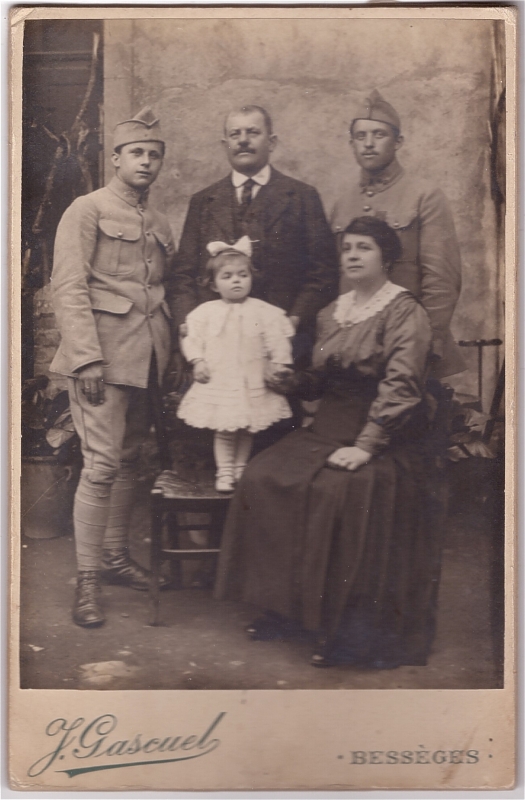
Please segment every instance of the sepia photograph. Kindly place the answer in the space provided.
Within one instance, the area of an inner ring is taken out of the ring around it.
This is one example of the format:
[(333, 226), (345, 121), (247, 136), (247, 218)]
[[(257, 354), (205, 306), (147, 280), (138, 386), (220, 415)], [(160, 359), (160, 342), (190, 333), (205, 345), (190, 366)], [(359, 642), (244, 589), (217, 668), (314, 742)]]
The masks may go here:
[[(289, 704), (295, 725), (301, 725), (300, 697), (311, 698), (317, 713), (354, 699), (383, 706), (392, 726), (408, 689), (410, 713), (438, 697), (458, 712), (449, 740), (434, 743), (409, 722), (410, 740), (339, 749), (334, 756), (361, 776), (338, 775), (335, 788), (511, 786), (512, 754), (496, 766), (493, 741), (512, 752), (512, 722), (495, 736), (498, 700), (513, 709), (513, 455), (515, 227), (514, 136), (508, 120), (515, 120), (515, 14), (509, 9), (416, 9), (115, 9), (92, 6), (84, 9), (18, 8), (12, 14), (13, 214), (12, 218), (14, 471), (20, 478), (11, 543), (11, 722), (15, 788), (93, 788), (82, 773), (99, 771), (97, 788), (119, 788), (116, 767), (198, 758), (178, 752), (181, 731), (117, 733), (117, 707), (138, 703), (140, 721), (174, 719), (172, 698), (198, 704), (200, 731), (188, 730), (202, 757), (231, 718), (227, 698), (253, 698), (253, 709)], [(273, 772), (271, 757), (251, 775), (174, 778), (158, 771), (122, 788), (321, 788), (327, 784), (325, 768), (299, 783), (293, 769)], [(483, 742), (453, 732), (468, 694), (469, 709), (491, 698)], [(30, 756), (20, 744), (30, 698), (42, 704)], [(483, 761), (484, 777), (471, 778)]]

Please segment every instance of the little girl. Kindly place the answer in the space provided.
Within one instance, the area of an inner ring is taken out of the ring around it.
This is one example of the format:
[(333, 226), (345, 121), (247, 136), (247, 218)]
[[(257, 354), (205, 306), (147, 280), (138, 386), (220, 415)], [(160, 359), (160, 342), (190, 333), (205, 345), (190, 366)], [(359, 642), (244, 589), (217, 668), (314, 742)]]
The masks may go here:
[(265, 378), (284, 376), (292, 362), (291, 342), (295, 329), (283, 310), (265, 302), (248, 296), (252, 286), (251, 241), (245, 236), (232, 246), (219, 241), (208, 244), (207, 249), (211, 256), (207, 263), (204, 282), (220, 295), (220, 299), (201, 304), (186, 317), (187, 334), (182, 341), (182, 351), (193, 367), (194, 382), (179, 406), (178, 416), (192, 427), (214, 429), (214, 454), (217, 468), (216, 490), (230, 493), (241, 476), (250, 454), (254, 432), (266, 429), (279, 420), (292, 416), (287, 400), (274, 392), (266, 385)]

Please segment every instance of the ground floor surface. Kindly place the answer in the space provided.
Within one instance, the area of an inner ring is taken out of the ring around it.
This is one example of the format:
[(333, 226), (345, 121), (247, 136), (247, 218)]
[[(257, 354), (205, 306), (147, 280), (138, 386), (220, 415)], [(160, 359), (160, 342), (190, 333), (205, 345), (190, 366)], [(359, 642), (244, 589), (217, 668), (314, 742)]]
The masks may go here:
[[(99, 629), (87, 630), (72, 624), (71, 609), (75, 584), (74, 543), (71, 536), (48, 539), (21, 538), (21, 585), (20, 676), (22, 689), (92, 689), (96, 690), (171, 689), (387, 689), (399, 688), (448, 689), (496, 688), (501, 685), (498, 638), (494, 636), (493, 533), (488, 527), (483, 509), (472, 506), (467, 514), (457, 510), (449, 515), (446, 527), (436, 640), (427, 667), (402, 667), (389, 671), (368, 671), (348, 666), (317, 669), (308, 664), (313, 645), (307, 636), (286, 642), (251, 642), (243, 631), (258, 611), (244, 604), (214, 601), (210, 590), (192, 588), (164, 591), (161, 596), (161, 626), (150, 627), (148, 594), (121, 587), (104, 587), (103, 592), (107, 623)], [(144, 565), (149, 561), (148, 481), (144, 480), (138, 494), (131, 539), (133, 556)]]

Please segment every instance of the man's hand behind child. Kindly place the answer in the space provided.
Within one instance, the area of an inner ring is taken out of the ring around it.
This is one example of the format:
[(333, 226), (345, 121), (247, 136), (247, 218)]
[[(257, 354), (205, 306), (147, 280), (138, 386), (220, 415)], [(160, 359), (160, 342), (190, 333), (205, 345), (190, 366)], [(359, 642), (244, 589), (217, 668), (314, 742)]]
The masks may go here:
[(293, 369), (284, 365), (268, 363), (265, 368), (265, 383), (273, 390), (279, 392), (285, 392), (287, 388), (289, 378), (294, 375)]
[(202, 359), (194, 363), (193, 374), (194, 380), (200, 383), (205, 383), (209, 382), (211, 376), (209, 368), (205, 360)]

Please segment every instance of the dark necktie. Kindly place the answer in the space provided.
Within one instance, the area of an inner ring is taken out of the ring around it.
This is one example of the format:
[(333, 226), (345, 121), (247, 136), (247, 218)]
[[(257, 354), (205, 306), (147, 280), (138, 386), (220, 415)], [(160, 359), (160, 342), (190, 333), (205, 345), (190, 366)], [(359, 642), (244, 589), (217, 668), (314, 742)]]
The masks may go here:
[(247, 178), (249, 179), (242, 185), (241, 200), (240, 207), (242, 218), (246, 213), (252, 200), (252, 189), (255, 183), (251, 178)]

